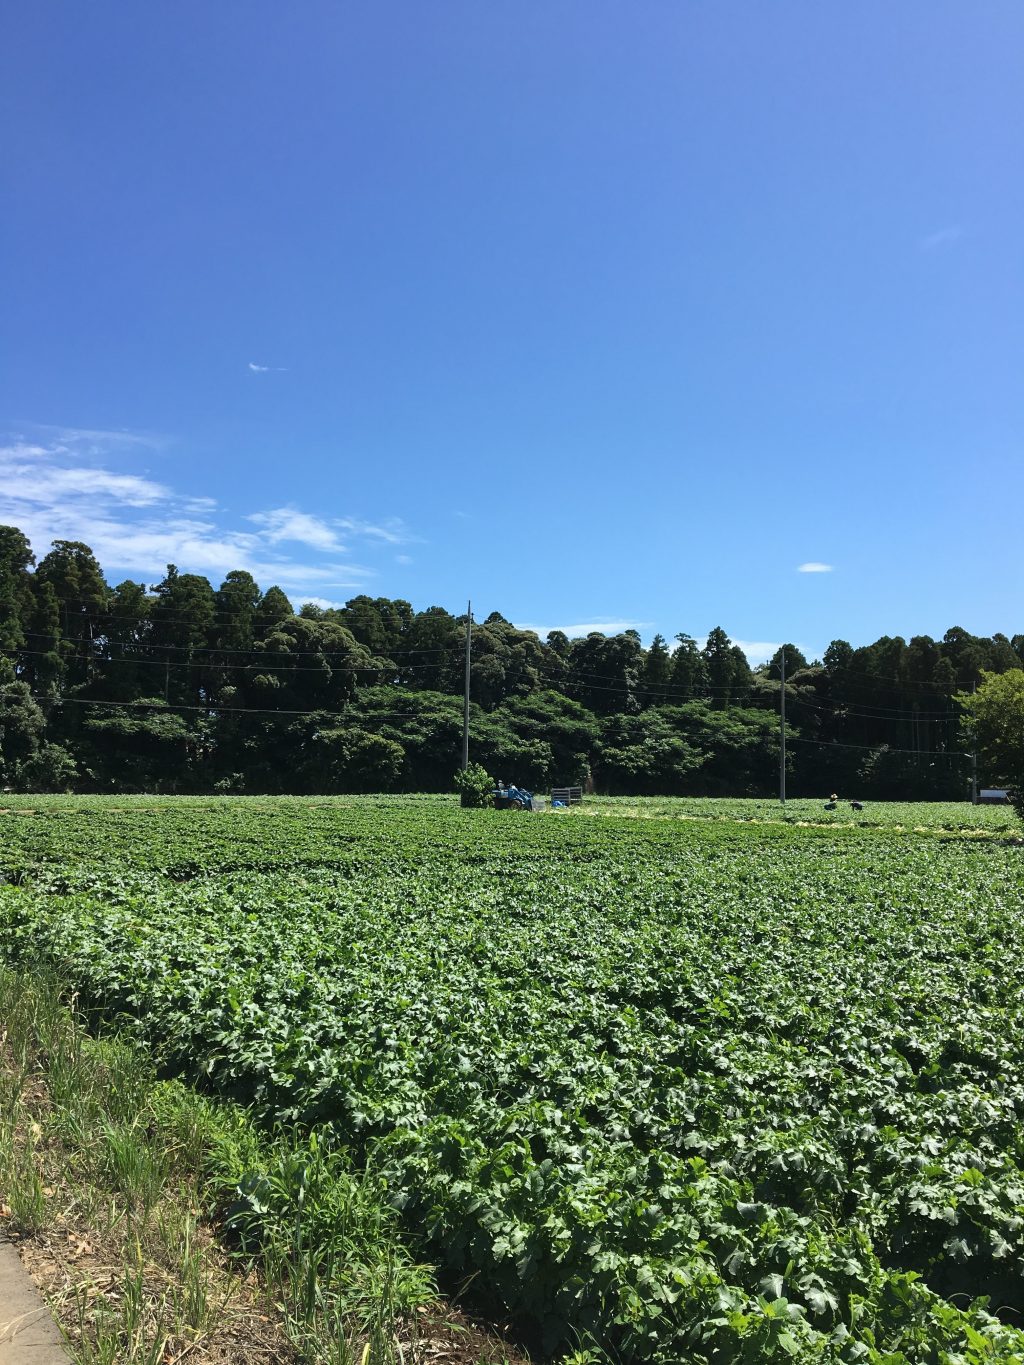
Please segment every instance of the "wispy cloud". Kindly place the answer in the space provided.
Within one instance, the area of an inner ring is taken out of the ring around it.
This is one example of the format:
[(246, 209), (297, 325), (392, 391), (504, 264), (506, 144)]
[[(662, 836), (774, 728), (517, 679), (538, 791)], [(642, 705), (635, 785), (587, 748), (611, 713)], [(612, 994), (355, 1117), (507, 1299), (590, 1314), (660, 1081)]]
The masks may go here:
[(959, 225), (950, 225), (922, 237), (919, 244), (922, 250), (929, 251), (942, 247), (948, 247), (962, 239), (965, 234), (963, 228)]
[(14, 452), (23, 457), (37, 456), (42, 457), (65, 456), (71, 459), (86, 460), (100, 456), (130, 457), (146, 451), (159, 451), (167, 445), (166, 438), (155, 433), (73, 427), (51, 424), (29, 423), (21, 430), (7, 428), (0, 431), (0, 447), (8, 457)]
[(261, 364), (249, 361), (248, 364), (249, 371), (255, 373), (280, 372), (287, 372), (287, 367), (279, 366), (272, 366)]
[(358, 535), (394, 544), (405, 543), (414, 538), (399, 518), (393, 518), (379, 524), (350, 517), (336, 519), (334, 524), (340, 528)]
[(291, 542), (304, 544), (324, 551), (343, 552), (345, 548), (336, 533), (328, 523), (314, 516), (303, 513), (292, 505), (260, 513), (252, 514), (245, 519), (263, 528), (263, 534), (270, 543)]
[(814, 561), (802, 563), (797, 568), (798, 573), (813, 574), (829, 573), (833, 571), (833, 566), (826, 563)]
[[(410, 537), (400, 521), (388, 519), (379, 524), (352, 517), (328, 521), (293, 506), (277, 507), (241, 518), (242, 524), (227, 524), (215, 498), (183, 492), (130, 467), (154, 446), (154, 438), (127, 433), (34, 427), (32, 436), (0, 436), (0, 523), (20, 526), (41, 557), (54, 539), (80, 540), (90, 545), (107, 573), (141, 576), (150, 583), (162, 577), (168, 562), (214, 578), (232, 569), (248, 569), (264, 587), (277, 582), (297, 601), (337, 604), (325, 592), (364, 587), (377, 570), (352, 558), (354, 550), (380, 554), (382, 547)], [(314, 554), (293, 555), (293, 546), (301, 546)]]
[(604, 621), (586, 623), (576, 623), (565, 625), (540, 625), (523, 623), (518, 628), (523, 630), (532, 631), (542, 637), (553, 631), (563, 633), (571, 639), (584, 637), (592, 633), (611, 635), (619, 634), (627, 630), (641, 630), (650, 626), (651, 622), (630, 620)]
[(247, 520), (262, 527), (266, 537), (271, 543), (296, 542), (327, 551), (342, 552), (345, 548), (345, 542), (339, 533), (343, 532), (353, 539), (383, 542), (389, 545), (399, 545), (415, 539), (400, 518), (390, 518), (381, 524), (354, 517), (340, 517), (327, 520), (304, 513), (291, 505), (248, 516)]
[(156, 433), (118, 429), (98, 429), (33, 423), (29, 429), (47, 442), (47, 451), (54, 448), (83, 457), (122, 452), (163, 449), (168, 443), (166, 437)]
[(113, 500), (131, 507), (151, 506), (171, 496), (169, 488), (146, 478), (60, 462), (72, 453), (63, 443), (46, 446), (17, 441), (0, 446), (0, 470), (3, 476), (2, 497), (8, 500), (59, 506), (63, 502), (80, 496), (100, 500)]

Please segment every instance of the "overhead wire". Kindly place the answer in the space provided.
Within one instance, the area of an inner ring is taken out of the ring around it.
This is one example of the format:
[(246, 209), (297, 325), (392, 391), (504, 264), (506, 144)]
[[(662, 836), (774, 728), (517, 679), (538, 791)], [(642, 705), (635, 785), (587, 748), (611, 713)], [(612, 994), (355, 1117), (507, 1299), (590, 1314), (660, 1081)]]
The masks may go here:
[(926, 750), (896, 747), (885, 744), (864, 745), (830, 740), (816, 740), (788, 734), (787, 743), (806, 744), (829, 748), (840, 748), (873, 751), (883, 749), (887, 752), (913, 754), (920, 758), (947, 757), (973, 757), (970, 753), (952, 750)]
[[(371, 713), (337, 712), (324, 708), (295, 709), (291, 708), (261, 708), (224, 706), (218, 703), (201, 704), (138, 700), (134, 701), (104, 700), (76, 697), (49, 698), (39, 694), (31, 694), (34, 700), (47, 702), (57, 706), (72, 705), (165, 711), (191, 711), (214, 712), (218, 714), (252, 714), (304, 716), (323, 715), (335, 720), (349, 719), (357, 721), (423, 717), (424, 711)], [(453, 719), (459, 720), (457, 713), (453, 713)]]
[[(226, 706), (216, 703), (199, 704), (166, 702), (161, 700), (145, 701), (102, 700), (76, 697), (53, 698), (32, 694), (35, 700), (46, 701), (59, 706), (72, 705), (130, 710), (156, 711), (161, 713), (183, 711), (222, 714), (253, 714), (279, 716), (322, 716), (331, 721), (356, 724), (401, 719), (422, 719), (425, 711), (385, 712), (330, 711), (324, 708), (262, 708)], [(840, 748), (875, 753), (882, 749), (890, 753), (912, 754), (920, 759), (971, 757), (969, 753), (952, 750), (922, 750), (891, 746), (886, 744), (865, 745), (831, 740), (816, 740), (790, 734), (789, 742), (827, 748)], [(456, 724), (459, 716), (453, 712), (451, 719)]]
[[(81, 599), (54, 597), (57, 603), (80, 608), (74, 614), (76, 619), (107, 621), (196, 625), (197, 617), (173, 617), (165, 615), (159, 610), (161, 599), (154, 597), (144, 598), (155, 611), (142, 615), (118, 612), (115, 602), (105, 607), (90, 607), (83, 605)], [(215, 609), (211, 612), (202, 612), (202, 621), (207, 624), (211, 618), (226, 618), (227, 622), (238, 621), (242, 614), (235, 611)], [(319, 620), (319, 617), (305, 617), (293, 610), (290, 615), (275, 617), (273, 625), (280, 621), (301, 620)], [(246, 612), (250, 620), (259, 621), (266, 617), (257, 604)], [(449, 615), (449, 619), (460, 626), (464, 623), (466, 617)], [(321, 610), (341, 612), (344, 608), (327, 608)], [(332, 620), (328, 623), (345, 625), (343, 621)], [(316, 605), (307, 601), (304, 605)]]
[[(570, 674), (538, 673), (539, 680), (578, 690), (620, 694), (631, 691), (654, 696), (656, 700), (666, 702), (676, 699), (683, 702), (726, 696), (740, 700), (742, 693), (753, 691), (750, 685), (727, 686), (699, 685), (693, 688), (663, 684), (629, 683), (613, 675), (571, 670)], [(871, 707), (864, 703), (847, 703), (819, 698), (812, 699), (798, 693), (790, 698), (791, 705), (859, 719), (930, 721), (959, 718), (959, 711), (925, 712), (904, 708)], [(312, 651), (296, 651), (285, 656), (278, 654), (265, 655), (258, 651), (231, 651), (246, 657), (261, 656), (258, 663), (244, 664), (225, 659), (205, 666), (264, 674), (323, 673), (323, 668), (294, 664), (286, 660), (301, 657), (322, 657), (326, 662), (330, 656)], [(328, 665), (332, 674), (404, 674), (433, 670), (441, 665), (437, 662), (404, 663), (391, 667), (382, 664)], [(164, 670), (201, 667), (188, 661), (110, 655), (86, 661), (101, 668), (111, 665), (148, 666)], [(36, 650), (7, 651), (6, 657), (52, 657), (54, 651)], [(605, 687), (592, 680), (599, 677), (613, 684)], [(142, 646), (157, 649), (161, 646)]]
[[(831, 680), (847, 682), (851, 679), (862, 679), (875, 690), (891, 690), (903, 695), (949, 695), (947, 685), (919, 679), (912, 683), (844, 665), (834, 671), (822, 669)], [(181, 624), (195, 627), (195, 619), (182, 618), (124, 615), (108, 610), (78, 612), (79, 618), (109, 624), (133, 621), (149, 625)], [(125, 647), (221, 654), (245, 652), (229, 645), (217, 646), (184, 645), (139, 641), (121, 642)], [(387, 650), (386, 656), (437, 654), (461, 655), (464, 646), (460, 642), (445, 646), (407, 647)], [(325, 657), (346, 651), (311, 650), (289, 652), (296, 655), (300, 653)], [(643, 684), (645, 690), (676, 690), (672, 684)], [(613, 680), (610, 675), (595, 674), (584, 670), (573, 670), (577, 677), (588, 676)], [(235, 613), (215, 612), (214, 616), (226, 616), (231, 622), (239, 619)], [(723, 688), (703, 687), (702, 692), (733, 691), (730, 687)], [(26, 631), (25, 634), (40, 638), (51, 638), (47, 633)], [(280, 619), (284, 621), (312, 619), (294, 615)], [(465, 617), (450, 617), (453, 623), (461, 626)], [(545, 650), (551, 649), (537, 636), (538, 644)], [(252, 614), (253, 620), (259, 620), (260, 613), (257, 608)], [(74, 605), (76, 599), (56, 599)], [(105, 635), (94, 638), (110, 639)], [(347, 629), (343, 622), (336, 622)], [(958, 688), (964, 685), (957, 681)]]
[[(134, 641), (113, 641), (117, 646), (123, 648), (183, 652), (194, 654), (215, 654), (220, 656), (234, 654), (263, 655), (264, 651), (253, 648), (242, 648), (230, 646), (203, 646), (181, 645), (143, 640)], [(412, 648), (387, 652), (386, 657), (405, 654), (462, 654), (464, 645)], [(287, 651), (289, 657), (309, 656), (329, 658), (338, 655), (351, 656), (351, 648), (333, 650), (325, 649)], [(26, 630), (23, 634), (34, 638), (53, 639), (50, 633)], [(110, 642), (109, 636), (91, 637), (89, 644), (103, 640)], [(357, 648), (367, 648), (358, 644)]]
[[(126, 656), (114, 656), (85, 660), (91, 664), (102, 667), (114, 664), (125, 664), (134, 666), (147, 665), (162, 669), (176, 669), (202, 667), (221, 667), (235, 671), (255, 671), (263, 673), (288, 672), (309, 672), (323, 674), (323, 668), (274, 662), (264, 662), (246, 665), (233, 663), (197, 665), (184, 661), (171, 661), (153, 658), (139, 659)], [(437, 663), (403, 664), (396, 668), (373, 664), (349, 666), (329, 665), (332, 674), (341, 673), (384, 673), (407, 672), (437, 668)], [(53, 651), (19, 650), (13, 653), (0, 651), (4, 657), (53, 657)], [(282, 655), (271, 655), (268, 659), (279, 660)]]
[(962, 711), (927, 712), (904, 708), (895, 708), (873, 707), (866, 703), (846, 703), (821, 699), (810, 700), (804, 696), (787, 697), (788, 705), (796, 708), (801, 707), (829, 712), (834, 714), (839, 713), (862, 719), (899, 720), (904, 719), (911, 722), (926, 720), (936, 720), (957, 718), (962, 715)]

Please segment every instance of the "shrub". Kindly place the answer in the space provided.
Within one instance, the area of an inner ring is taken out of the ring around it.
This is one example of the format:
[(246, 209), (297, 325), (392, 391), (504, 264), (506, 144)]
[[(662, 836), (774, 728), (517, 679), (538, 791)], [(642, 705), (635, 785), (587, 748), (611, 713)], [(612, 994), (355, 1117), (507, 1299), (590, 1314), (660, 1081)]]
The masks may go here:
[(493, 806), (493, 797), (494, 781), (481, 764), (470, 763), (465, 771), (460, 770), (454, 775), (453, 782), (455, 789), (460, 795), (460, 805), (465, 808), (481, 808)]

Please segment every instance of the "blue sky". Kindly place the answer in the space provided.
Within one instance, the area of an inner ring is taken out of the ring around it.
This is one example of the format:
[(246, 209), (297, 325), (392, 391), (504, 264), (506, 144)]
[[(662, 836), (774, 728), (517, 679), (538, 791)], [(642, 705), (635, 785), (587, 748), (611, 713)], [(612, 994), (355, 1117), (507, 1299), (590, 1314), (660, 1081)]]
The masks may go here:
[(637, 625), (644, 637), (723, 626), (757, 658), (783, 638), (818, 653), (836, 635), (860, 644), (886, 634), (1024, 631), (1021, 508), (1024, 504), (1024, 10), (1016, 0), (864, 0), (848, 5), (722, 0), (370, 3), (181, 0), (166, 5), (57, 1), (8, 7), (0, 53), (3, 176), (0, 416), (0, 520), (23, 526), (40, 555), (55, 535), (91, 542), (110, 578), (159, 579), (168, 560), (214, 579), (239, 566), (303, 599), (339, 602), (360, 591), (504, 616), (536, 628)]

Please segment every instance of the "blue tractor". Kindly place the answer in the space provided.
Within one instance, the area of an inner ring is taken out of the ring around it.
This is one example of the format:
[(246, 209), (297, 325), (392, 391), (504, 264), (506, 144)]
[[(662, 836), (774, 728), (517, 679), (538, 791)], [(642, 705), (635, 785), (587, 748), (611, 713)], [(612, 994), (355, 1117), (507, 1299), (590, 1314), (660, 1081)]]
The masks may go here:
[(492, 792), (494, 808), (501, 810), (533, 810), (533, 794), (525, 789), (510, 785), (506, 787), (504, 784), (500, 783)]

